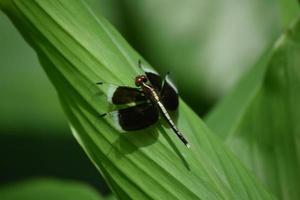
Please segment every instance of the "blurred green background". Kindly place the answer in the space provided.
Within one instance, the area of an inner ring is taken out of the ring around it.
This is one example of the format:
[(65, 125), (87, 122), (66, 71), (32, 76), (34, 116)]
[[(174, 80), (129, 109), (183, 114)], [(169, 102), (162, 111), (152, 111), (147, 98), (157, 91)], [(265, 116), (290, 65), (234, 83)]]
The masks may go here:
[[(200, 116), (204, 116), (217, 101), (228, 92), (244, 72), (253, 65), (270, 44), (278, 37), (281, 31), (288, 23), (290, 19), (290, 15), (296, 8), (293, 1), (255, 0), (232, 0), (220, 1), (188, 0), (184, 1), (164, 0), (142, 0), (138, 1), (130, 0), (87, 0), (97, 14), (103, 14), (122, 34), (132, 46), (162, 74), (170, 71), (171, 75), (178, 87), (181, 96)], [(73, 179), (85, 182), (95, 187), (105, 195), (109, 192), (98, 172), (92, 165), (71, 134), (61, 109), (54, 89), (39, 64), (35, 53), (26, 43), (5, 15), (0, 12), (0, 146), (1, 159), (0, 164), (0, 185), (36, 177), (56, 177), (66, 179)]]

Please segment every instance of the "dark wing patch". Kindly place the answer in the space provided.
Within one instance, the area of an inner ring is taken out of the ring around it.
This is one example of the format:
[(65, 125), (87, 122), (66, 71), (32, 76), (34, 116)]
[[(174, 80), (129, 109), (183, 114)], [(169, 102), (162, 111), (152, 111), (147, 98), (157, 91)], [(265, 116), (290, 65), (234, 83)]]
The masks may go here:
[(141, 69), (142, 67), (142, 69), (146, 75), (149, 80), (149, 81), (154, 88), (158, 91), (160, 91), (162, 87), (162, 79), (158, 73), (154, 70), (146, 67), (142, 64), (141, 60), (139, 60), (139, 65)]
[(130, 131), (139, 130), (147, 127), (154, 124), (154, 123), (158, 121), (159, 115), (158, 108), (157, 110), (156, 106), (150, 103), (146, 103), (135, 106), (123, 109), (116, 111), (117, 113), (117, 120), (121, 128), (126, 131)]
[(125, 104), (129, 103), (134, 102), (146, 101), (146, 99), (143, 95), (141, 91), (135, 88), (127, 87), (123, 86), (119, 86), (114, 89), (115, 90), (111, 89), (111, 96), (107, 96), (110, 98), (111, 103), (118, 105)]
[(159, 74), (156, 74), (152, 72), (146, 72), (145, 70), (145, 73), (151, 84), (157, 91), (160, 91), (162, 87), (162, 80)]
[(129, 104), (127, 103), (137, 102), (146, 101), (146, 99), (142, 92), (139, 89), (125, 86), (119, 86), (112, 84), (100, 82), (96, 84), (103, 90), (107, 97), (107, 100), (111, 103), (116, 105)]
[(178, 108), (179, 102), (178, 97), (178, 93), (176, 88), (173, 83), (172, 83), (168, 77), (166, 77), (164, 83), (163, 87), (160, 93), (161, 97), (161, 100), (166, 109), (173, 111), (174, 111)]

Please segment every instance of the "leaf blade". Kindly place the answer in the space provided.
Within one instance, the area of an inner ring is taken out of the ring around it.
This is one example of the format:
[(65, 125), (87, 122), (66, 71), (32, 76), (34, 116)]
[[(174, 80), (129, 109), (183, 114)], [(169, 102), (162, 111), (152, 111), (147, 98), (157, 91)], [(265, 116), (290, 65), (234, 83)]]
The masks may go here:
[[(300, 194), (298, 190), (300, 184), (299, 157), (300, 153), (299, 149), (299, 127), (297, 122), (300, 117), (300, 110), (298, 104), (300, 98), (298, 94), (298, 90), (300, 86), (299, 66), (300, 62), (298, 56), (300, 52), (299, 46), (300, 28), (299, 17), (290, 29), (286, 31), (266, 54), (267, 56), (262, 63), (255, 66), (252, 71), (245, 75), (245, 76), (238, 85), (208, 116), (205, 120), (211, 128), (223, 138), (226, 143), (260, 179), (263, 183), (281, 199), (297, 199)], [(231, 119), (226, 119), (228, 123), (223, 125), (221, 120), (226, 112), (230, 112), (233, 111), (227, 117)], [(248, 92), (248, 97), (240, 94)], [(256, 80), (250, 78), (256, 76)]]

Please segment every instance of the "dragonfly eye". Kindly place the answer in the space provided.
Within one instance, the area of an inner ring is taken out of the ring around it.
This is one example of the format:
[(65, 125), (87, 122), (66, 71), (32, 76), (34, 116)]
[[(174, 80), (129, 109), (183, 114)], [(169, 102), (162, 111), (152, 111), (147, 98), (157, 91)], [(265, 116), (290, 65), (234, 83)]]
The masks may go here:
[(146, 83), (148, 80), (146, 76), (144, 75), (140, 75), (135, 78), (135, 82), (136, 86), (140, 86), (143, 84), (141, 83)]

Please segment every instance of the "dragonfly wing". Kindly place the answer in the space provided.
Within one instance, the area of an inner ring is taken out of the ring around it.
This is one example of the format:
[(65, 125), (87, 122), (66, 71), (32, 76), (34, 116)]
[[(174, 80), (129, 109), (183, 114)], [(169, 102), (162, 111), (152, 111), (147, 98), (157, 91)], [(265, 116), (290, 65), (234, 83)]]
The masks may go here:
[(152, 125), (158, 121), (159, 117), (159, 112), (156, 106), (150, 103), (144, 103), (131, 107), (122, 109), (109, 113), (112, 117), (116, 127), (121, 131), (131, 131), (140, 130)]
[(179, 104), (178, 91), (174, 84), (173, 83), (169, 78), (167, 75), (164, 81), (162, 89), (160, 92), (161, 100), (164, 105), (166, 108), (167, 109), (171, 111), (175, 111), (178, 107)]
[(113, 104), (118, 105), (126, 104), (134, 102), (139, 102), (146, 101), (146, 98), (142, 92), (138, 88), (134, 88), (125, 86), (117, 86), (112, 84), (102, 83), (98, 83), (99, 86), (100, 84), (103, 90), (104, 90), (107, 96), (108, 101)]

